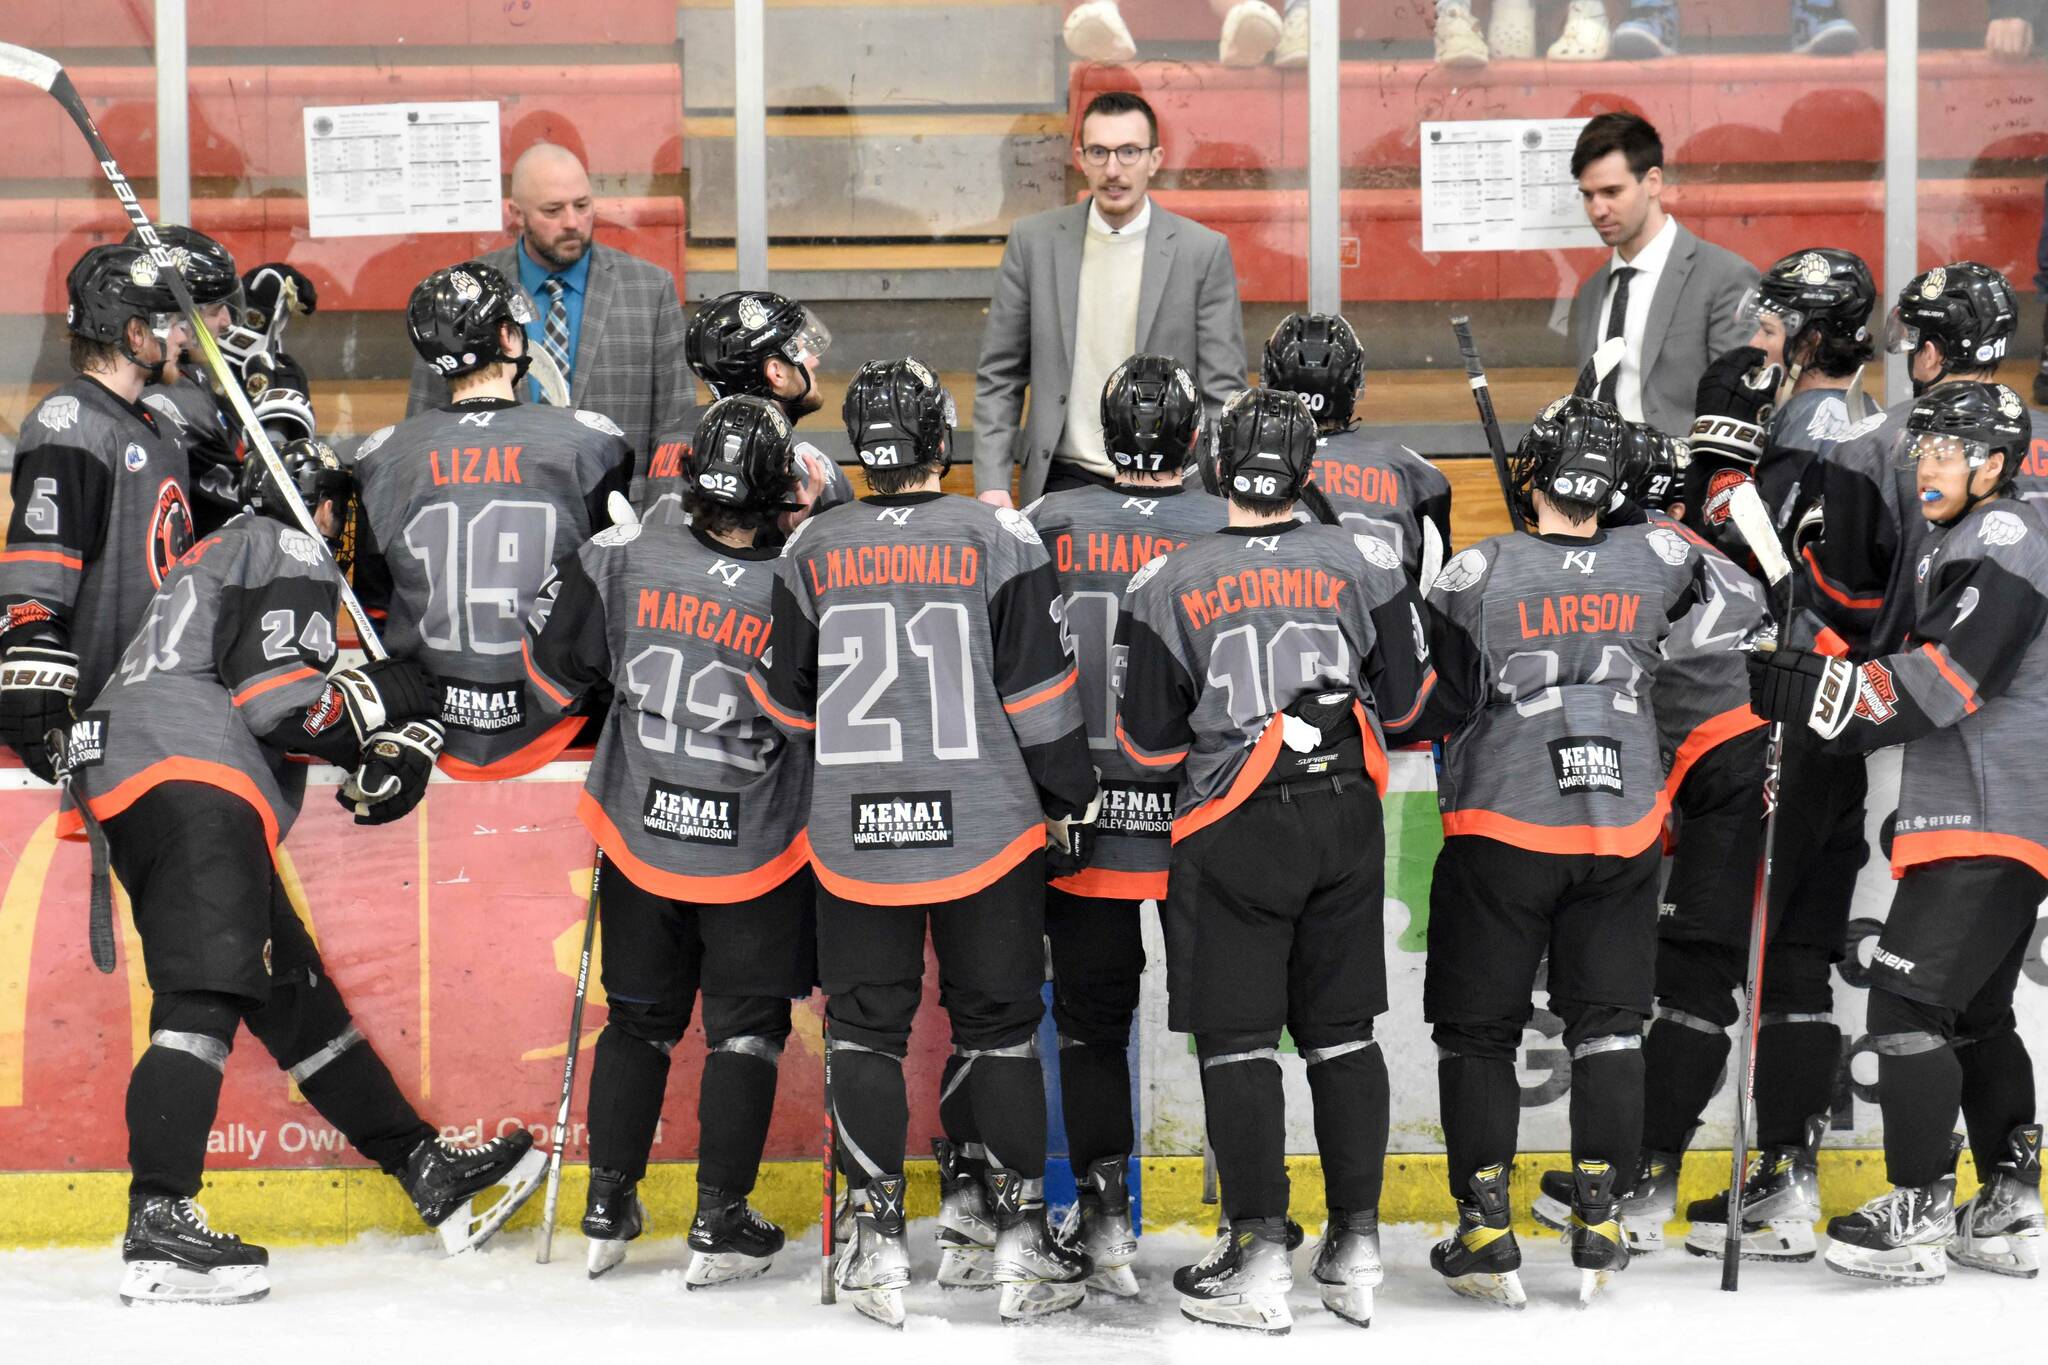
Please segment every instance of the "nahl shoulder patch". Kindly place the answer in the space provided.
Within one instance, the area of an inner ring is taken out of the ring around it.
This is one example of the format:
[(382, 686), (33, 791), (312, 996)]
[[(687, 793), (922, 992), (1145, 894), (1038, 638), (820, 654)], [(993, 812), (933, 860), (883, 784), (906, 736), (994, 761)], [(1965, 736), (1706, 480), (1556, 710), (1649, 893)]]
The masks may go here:
[(1397, 570), (1401, 567), (1400, 557), (1386, 540), (1376, 535), (1361, 533), (1352, 537), (1359, 552), (1367, 562), (1382, 569)]
[(1138, 590), (1155, 577), (1167, 560), (1167, 555), (1160, 555), (1151, 559), (1132, 576), (1125, 588), (1127, 594)]
[(628, 544), (638, 538), (642, 532), (642, 525), (637, 523), (622, 525), (613, 525), (591, 536), (591, 544), (606, 548), (614, 548)]
[(1445, 563), (1432, 584), (1432, 591), (1457, 592), (1470, 588), (1479, 581), (1488, 566), (1485, 556), (1475, 548), (1461, 552)]
[(1690, 556), (1691, 550), (1684, 538), (1672, 530), (1659, 527), (1651, 530), (1646, 536), (1646, 540), (1652, 550), (1666, 563), (1675, 566), (1684, 564)]
[(2017, 543), (2026, 536), (2028, 529), (2023, 519), (2014, 513), (2002, 510), (1995, 510), (1986, 514), (1979, 525), (1979, 537), (1985, 544), (1993, 546), (2009, 546)]
[(999, 523), (1014, 536), (1027, 544), (1036, 545), (1042, 544), (1042, 539), (1037, 529), (1025, 514), (1011, 508), (996, 508), (995, 512)]
[(586, 427), (610, 436), (623, 437), (623, 430), (607, 416), (598, 412), (580, 409), (575, 411), (575, 419)]

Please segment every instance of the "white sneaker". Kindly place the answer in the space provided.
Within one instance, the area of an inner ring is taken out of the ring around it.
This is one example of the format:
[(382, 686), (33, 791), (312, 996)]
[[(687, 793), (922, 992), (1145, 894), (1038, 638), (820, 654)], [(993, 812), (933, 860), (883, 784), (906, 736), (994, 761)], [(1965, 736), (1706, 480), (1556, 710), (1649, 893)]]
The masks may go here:
[(1533, 59), (1535, 55), (1536, 21), (1533, 0), (1495, 0), (1487, 31), (1487, 40), (1493, 56), (1502, 59)]
[(1454, 68), (1483, 68), (1489, 62), (1489, 51), (1486, 39), (1476, 19), (1467, 8), (1441, 8), (1439, 12), (1435, 30), (1435, 53), (1438, 66)]
[(1227, 67), (1247, 67), (1262, 64), (1281, 39), (1283, 25), (1280, 15), (1264, 0), (1241, 0), (1224, 18), (1219, 43), (1219, 61)]
[(1605, 60), (1610, 56), (1611, 34), (1603, 0), (1571, 0), (1561, 36), (1549, 47), (1547, 55), (1552, 60), (1593, 62)]
[(1292, 68), (1306, 65), (1309, 51), (1309, 5), (1307, 0), (1297, 0), (1287, 8), (1283, 18), (1282, 34), (1273, 54), (1273, 66), (1281, 68)]
[(1136, 54), (1135, 42), (1117, 7), (1116, 0), (1090, 0), (1069, 13), (1065, 21), (1063, 35), (1065, 44), (1072, 55), (1086, 61), (1117, 63), (1130, 61)]

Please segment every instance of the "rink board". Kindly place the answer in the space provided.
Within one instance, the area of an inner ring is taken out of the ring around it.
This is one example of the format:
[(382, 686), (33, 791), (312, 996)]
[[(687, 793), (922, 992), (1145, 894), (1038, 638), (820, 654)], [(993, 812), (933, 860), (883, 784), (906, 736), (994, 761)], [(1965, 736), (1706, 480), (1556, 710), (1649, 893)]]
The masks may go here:
[[(553, 1116), (591, 863), (591, 841), (571, 813), (585, 767), (562, 761), (517, 782), (437, 785), (418, 815), (383, 829), (356, 828), (330, 798), (337, 773), (319, 772), (279, 864), (361, 1026), (428, 1118), (454, 1136), (492, 1136), (523, 1124), (544, 1136)], [(119, 964), (112, 976), (93, 970), (86, 947), (86, 858), (83, 846), (55, 840), (51, 793), (12, 768), (0, 770), (0, 1195), (0, 1246), (101, 1239), (116, 1232), (126, 1165), (123, 1100), (130, 1064), (146, 1043), (149, 994), (123, 900)], [(347, 1150), (245, 1032), (230, 1063), (208, 1158), (210, 1203), (239, 1208), (284, 1240), (339, 1240), (369, 1230), (417, 1230), (396, 1188)], [(1419, 1013), (1430, 869), (1441, 839), (1428, 754), (1395, 754), (1387, 808), (1389, 1012), (1378, 1026), (1392, 1077), (1393, 1129), (1385, 1212), (1387, 1219), (1445, 1217), (1433, 1047)], [(1164, 971), (1147, 971), (1136, 1057), (1142, 1190), (1150, 1226), (1197, 1220), (1202, 1116), (1196, 1067), (1186, 1038), (1166, 1032)], [(1891, 895), (1889, 874), (1875, 859), (1863, 870), (1850, 955), (1837, 972), (1837, 1012), (1849, 1054), (1829, 1141), (1830, 1205), (1852, 1205), (1878, 1186), (1874, 1059), (1861, 1047), (1862, 969)], [(798, 1010), (769, 1139), (760, 1203), (799, 1226), (816, 1217), (821, 1076), (817, 998)], [(1539, 1011), (1520, 1055), (1524, 1153), (1555, 1152), (1567, 1146), (1568, 1067), (1553, 1018)], [(687, 1220), (702, 1036), (679, 1046), (655, 1156), (649, 1203)], [(913, 1158), (938, 1134), (935, 1096), (948, 1038), (932, 981), (908, 1063)], [(1725, 1088), (1712, 1106), (1686, 1177), (1706, 1189), (1725, 1169), (1729, 1101)], [(2041, 962), (2042, 922), (2017, 1001), (2022, 1031), (2038, 1040), (2048, 1019), (2048, 970)], [(1284, 1059), (1290, 1151), (1314, 1152), (1306, 1085), (1298, 1060)], [(1297, 1166), (1296, 1212), (1312, 1222), (1321, 1194), (1311, 1156)], [(1896, 763), (1881, 755), (1872, 770), (1872, 810), (1882, 814), (1896, 789)], [(580, 1211), (584, 1134), (569, 1133), (570, 1191), (562, 1216)], [(602, 986), (594, 980), (583, 1032), (586, 1047), (604, 1021)], [(936, 1199), (927, 1164), (913, 1164), (913, 1210)], [(1156, 920), (1147, 914), (1149, 956), (1160, 963)], [(1525, 1159), (1517, 1176), (1532, 1183), (1543, 1162)], [(581, 1118), (587, 1066), (580, 1068), (576, 1117)]]

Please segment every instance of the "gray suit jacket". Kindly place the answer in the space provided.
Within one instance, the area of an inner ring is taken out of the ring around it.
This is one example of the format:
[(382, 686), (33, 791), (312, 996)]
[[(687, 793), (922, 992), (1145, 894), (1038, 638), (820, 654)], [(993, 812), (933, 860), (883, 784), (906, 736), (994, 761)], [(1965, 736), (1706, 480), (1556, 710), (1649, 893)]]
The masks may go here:
[[(1736, 323), (1736, 310), (1744, 292), (1758, 281), (1759, 271), (1731, 251), (1700, 239), (1680, 222), (1671, 252), (1657, 283), (1643, 337), (1641, 362), (1643, 417), (1666, 434), (1685, 435), (1693, 419), (1698, 382), (1708, 365), (1721, 354), (1743, 344), (1752, 333)], [(1571, 331), (1579, 366), (1590, 358), (1604, 330), (1600, 312), (1610, 278), (1612, 254), (1579, 289), (1572, 312)]]
[[(1065, 425), (1072, 367), (1081, 262), (1090, 203), (1084, 202), (1022, 218), (1011, 229), (989, 313), (976, 377), (974, 462), (976, 490), (1009, 489), (1013, 463), (1022, 463), (1021, 502), (1038, 498)], [(1237, 281), (1228, 241), (1222, 234), (1166, 210), (1154, 199), (1147, 237), (1135, 336), (1138, 351), (1170, 355), (1193, 372), (1210, 415), (1246, 383), (1246, 362)], [(1029, 423), (1019, 430), (1027, 386), (1031, 396)]]
[[(603, 413), (620, 426), (635, 455), (636, 468), (643, 467), (656, 435), (686, 417), (693, 399), (693, 383), (683, 357), (685, 323), (672, 274), (655, 265), (600, 243), (593, 243), (587, 293), (570, 376), (571, 399), (576, 407)], [(406, 415), (447, 402), (447, 382), (415, 358)], [(517, 284), (516, 241), (479, 258)]]

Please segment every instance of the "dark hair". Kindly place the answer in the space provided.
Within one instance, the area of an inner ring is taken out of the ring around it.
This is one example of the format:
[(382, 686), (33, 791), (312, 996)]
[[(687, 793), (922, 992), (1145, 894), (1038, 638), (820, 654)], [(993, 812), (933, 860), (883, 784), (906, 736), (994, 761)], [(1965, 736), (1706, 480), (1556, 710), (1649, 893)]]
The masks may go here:
[(1872, 361), (1875, 353), (1873, 342), (1867, 338), (1861, 341), (1816, 331), (1817, 343), (1807, 367), (1832, 378), (1848, 378), (1853, 376), (1858, 368)]
[(120, 353), (114, 343), (106, 342), (73, 333), (69, 339), (69, 361), (71, 369), (78, 374), (105, 368), (119, 358)]
[(863, 468), (863, 476), (873, 493), (884, 496), (896, 495), (914, 490), (923, 483), (927, 474), (938, 472), (936, 465), (922, 463), (915, 465), (892, 468)]
[(1632, 175), (1639, 180), (1652, 168), (1662, 167), (1664, 160), (1663, 144), (1654, 126), (1639, 115), (1622, 110), (1596, 115), (1586, 124), (1576, 143), (1570, 164), (1571, 172), (1575, 179), (1592, 163), (1614, 152), (1623, 153)]
[(1150, 142), (1155, 145), (1159, 143), (1159, 128), (1157, 116), (1151, 105), (1140, 95), (1134, 92), (1111, 90), (1097, 94), (1084, 109), (1075, 131), (1077, 141), (1088, 117), (1096, 115), (1118, 115), (1136, 112), (1144, 115), (1148, 124)]
[(729, 534), (763, 530), (773, 525), (777, 513), (764, 510), (743, 510), (705, 498), (693, 488), (683, 495), (683, 506), (693, 525), (710, 534)]
[(1295, 506), (1296, 498), (1253, 498), (1232, 491), (1227, 494), (1229, 503), (1254, 515), (1269, 518), (1289, 512)]

